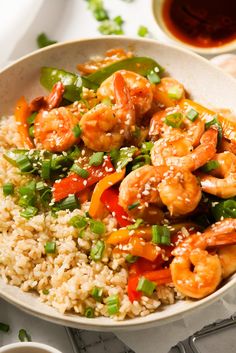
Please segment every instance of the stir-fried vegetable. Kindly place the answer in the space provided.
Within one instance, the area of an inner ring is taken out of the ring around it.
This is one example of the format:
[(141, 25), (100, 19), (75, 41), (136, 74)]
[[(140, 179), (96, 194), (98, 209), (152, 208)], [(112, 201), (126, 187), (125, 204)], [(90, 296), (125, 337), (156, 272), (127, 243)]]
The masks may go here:
[(50, 45), (57, 43), (57, 41), (49, 39), (49, 37), (44, 33), (42, 33), (37, 36), (37, 43), (39, 48), (43, 48)]
[(17, 102), (15, 112), (15, 117), (17, 125), (17, 128), (22, 140), (22, 143), (26, 145), (26, 146), (30, 148), (34, 148), (34, 145), (29, 135), (29, 129), (28, 125), (27, 120), (31, 113), (29, 106), (26, 101), (25, 97), (22, 96)]

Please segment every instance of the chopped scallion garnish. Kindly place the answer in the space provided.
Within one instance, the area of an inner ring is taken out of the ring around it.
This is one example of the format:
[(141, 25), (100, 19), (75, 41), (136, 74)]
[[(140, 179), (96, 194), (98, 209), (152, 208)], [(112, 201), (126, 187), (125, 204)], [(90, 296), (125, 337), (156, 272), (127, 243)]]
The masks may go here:
[(101, 260), (102, 258), (105, 247), (105, 245), (104, 241), (100, 240), (98, 240), (92, 247), (90, 253), (90, 257), (91, 255), (92, 260), (97, 261)]
[(8, 332), (10, 328), (11, 327), (7, 324), (3, 323), (0, 322), (0, 331), (4, 332)]
[(22, 342), (29, 342), (31, 341), (31, 337), (30, 336), (26, 331), (25, 329), (20, 329), (18, 335), (19, 340)]
[(199, 114), (197, 111), (192, 108), (187, 112), (186, 117), (193, 122), (198, 118)]
[(157, 84), (161, 82), (161, 80), (158, 74), (153, 70), (147, 75), (148, 80), (153, 84)]
[(87, 307), (85, 310), (85, 317), (90, 318), (94, 318), (94, 308), (90, 307)]
[(73, 225), (72, 226), (79, 229), (84, 228), (88, 225), (88, 221), (85, 217), (77, 215), (73, 217), (72, 217), (69, 222), (69, 225)]
[(139, 280), (138, 285), (136, 289), (138, 291), (142, 291), (145, 295), (150, 296), (151, 296), (156, 288), (156, 284), (155, 283), (148, 280), (144, 277), (141, 277)]
[(56, 242), (50, 241), (52, 242), (46, 242), (45, 247), (45, 252), (48, 254), (55, 254), (56, 250)]
[(28, 219), (32, 218), (33, 216), (37, 215), (38, 211), (39, 210), (35, 207), (33, 206), (27, 206), (25, 210), (23, 210), (20, 214), (20, 216), (25, 218)]
[(101, 235), (105, 233), (106, 228), (103, 222), (94, 220), (91, 219), (90, 222), (90, 228), (91, 232), (95, 233), (96, 234)]
[(201, 169), (202, 171), (207, 173), (211, 171), (220, 167), (220, 165), (218, 161), (214, 160), (207, 162), (206, 164), (201, 167)]
[(82, 168), (76, 164), (73, 164), (72, 168), (71, 166), (71, 171), (77, 174), (81, 177), (85, 179), (87, 179), (89, 175), (89, 172), (85, 169)]
[(142, 26), (139, 26), (137, 33), (140, 37), (146, 37), (149, 33), (148, 28), (146, 26), (140, 25)]
[(125, 258), (126, 262), (130, 263), (131, 264), (135, 263), (138, 259), (138, 257), (136, 256), (134, 256), (130, 254), (128, 254)]
[(140, 218), (136, 219), (135, 223), (131, 225), (127, 226), (127, 229), (132, 230), (138, 229), (140, 226), (141, 225), (142, 225), (144, 221), (142, 220), (144, 219), (138, 219)]
[(14, 192), (14, 185), (11, 183), (7, 183), (3, 185), (3, 192), (4, 196), (12, 195)]
[(183, 122), (183, 115), (181, 113), (177, 112), (176, 113), (168, 114), (165, 119), (164, 121), (166, 125), (170, 126), (174, 128), (180, 128)]
[(50, 45), (57, 43), (57, 41), (49, 39), (47, 35), (44, 33), (42, 33), (38, 35), (37, 39), (37, 43), (39, 48), (43, 48)]
[(29, 136), (32, 138), (34, 138), (34, 126), (30, 126), (29, 129)]
[(166, 226), (154, 225), (152, 227), (152, 242), (156, 244), (170, 245), (170, 231)]
[(79, 125), (78, 123), (77, 126), (76, 124), (72, 130), (75, 137), (75, 138), (79, 138), (80, 134), (81, 136), (82, 131)]
[(35, 119), (38, 113), (36, 112), (32, 113), (27, 119), (27, 123), (30, 125), (34, 124)]
[(21, 171), (23, 173), (32, 171), (32, 165), (29, 159), (26, 155), (22, 154), (21, 156), (20, 154), (16, 160), (16, 163), (18, 167)]
[(63, 210), (67, 210), (67, 209), (71, 211), (77, 208), (81, 208), (80, 207), (79, 199), (75, 196), (77, 195), (69, 195), (69, 196), (60, 202), (56, 204), (55, 205), (55, 211)]
[(218, 132), (218, 144), (221, 143), (222, 137), (223, 137), (223, 133), (222, 126), (218, 119), (218, 115), (216, 114), (211, 121), (210, 121), (206, 123), (205, 124), (205, 128), (208, 129), (212, 126), (215, 126), (217, 128)]
[(102, 300), (103, 294), (103, 290), (102, 288), (94, 287), (91, 292), (92, 297), (97, 301), (100, 302)]
[(140, 204), (140, 202), (134, 202), (133, 204), (129, 205), (128, 206), (128, 210), (131, 210), (139, 206)]
[(111, 295), (113, 296), (109, 296), (106, 300), (107, 309), (109, 314), (110, 315), (114, 315), (118, 313), (119, 312), (120, 304), (120, 303), (118, 295)]
[(102, 164), (103, 162), (104, 152), (95, 152), (97, 153), (92, 153), (94, 154), (90, 157), (89, 164), (91, 166), (98, 166)]
[(182, 95), (183, 95), (183, 91), (180, 87), (176, 85), (177, 86), (173, 86), (168, 89), (168, 94), (169, 98), (178, 100), (181, 99)]
[(51, 168), (51, 160), (49, 159), (45, 159), (42, 161), (42, 165), (41, 174), (42, 179), (46, 180), (50, 179), (51, 170), (50, 166)]

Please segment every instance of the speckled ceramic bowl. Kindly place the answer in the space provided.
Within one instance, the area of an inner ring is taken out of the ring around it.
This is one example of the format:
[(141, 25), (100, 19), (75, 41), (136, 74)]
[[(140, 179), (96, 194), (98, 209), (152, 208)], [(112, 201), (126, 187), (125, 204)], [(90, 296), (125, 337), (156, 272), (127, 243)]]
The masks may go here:
[[(90, 56), (101, 55), (110, 48), (121, 47), (132, 50), (138, 55), (149, 56), (155, 59), (166, 69), (167, 73), (183, 83), (186, 89), (195, 100), (208, 106), (225, 107), (236, 110), (236, 81), (201, 57), (188, 51), (171, 46), (160, 44), (154, 40), (128, 38), (115, 36), (81, 40), (77, 41), (58, 44), (41, 50), (24, 57), (0, 72), (0, 115), (12, 113), (17, 99), (21, 94), (30, 99), (45, 92), (38, 81), (41, 66), (52, 66), (74, 71), (77, 63), (87, 60)], [(161, 325), (165, 323), (179, 319), (184, 315), (199, 308), (203, 308), (222, 297), (226, 292), (236, 284), (236, 276), (232, 276), (224, 285), (211, 295), (201, 300), (193, 301), (179, 301), (145, 317), (139, 317), (132, 319), (118, 322), (104, 317), (90, 319), (70, 313), (62, 314), (47, 305), (40, 302), (36, 294), (23, 292), (18, 288), (6, 284), (0, 278), (0, 296), (23, 310), (38, 317), (63, 325), (92, 330), (114, 331), (119, 330), (134, 330)]]

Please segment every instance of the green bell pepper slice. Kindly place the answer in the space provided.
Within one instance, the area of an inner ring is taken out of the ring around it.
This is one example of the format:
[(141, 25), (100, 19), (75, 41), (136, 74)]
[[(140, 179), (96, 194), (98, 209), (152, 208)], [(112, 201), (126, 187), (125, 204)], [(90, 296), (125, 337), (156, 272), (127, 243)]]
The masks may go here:
[(61, 81), (65, 88), (65, 92), (63, 97), (72, 102), (76, 101), (81, 99), (82, 88), (85, 87), (96, 91), (100, 85), (104, 80), (110, 76), (115, 72), (123, 69), (135, 72), (143, 76), (147, 76), (153, 70), (158, 73), (162, 73), (164, 70), (156, 61), (148, 57), (134, 57), (122, 60), (121, 60), (105, 67), (87, 76), (80, 76), (76, 74), (59, 69), (55, 68), (47, 67), (43, 67), (41, 70), (41, 74), (40, 81), (43, 87), (50, 91), (55, 83)]

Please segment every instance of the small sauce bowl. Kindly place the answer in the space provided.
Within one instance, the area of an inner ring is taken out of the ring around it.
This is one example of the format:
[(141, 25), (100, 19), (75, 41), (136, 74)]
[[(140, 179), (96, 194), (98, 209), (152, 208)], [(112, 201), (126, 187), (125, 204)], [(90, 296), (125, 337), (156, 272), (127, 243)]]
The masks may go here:
[(35, 342), (23, 342), (21, 343), (15, 343), (4, 346), (0, 348), (0, 353), (63, 353), (48, 345)]
[(214, 47), (201, 47), (192, 45), (187, 43), (183, 41), (177, 37), (168, 29), (164, 19), (163, 16), (163, 10), (164, 4), (166, 0), (152, 0), (152, 11), (154, 18), (155, 22), (166, 38), (167, 40), (173, 44), (176, 44), (196, 52), (203, 55), (213, 55), (227, 53), (232, 51), (236, 49), (236, 40), (233, 40), (224, 44), (220, 46)]

